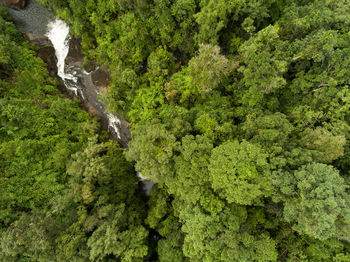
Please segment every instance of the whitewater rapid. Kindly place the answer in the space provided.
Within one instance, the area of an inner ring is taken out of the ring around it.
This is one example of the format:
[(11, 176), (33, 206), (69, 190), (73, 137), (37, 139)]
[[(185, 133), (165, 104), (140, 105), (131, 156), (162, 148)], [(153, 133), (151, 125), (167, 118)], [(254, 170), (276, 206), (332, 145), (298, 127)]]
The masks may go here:
[(76, 84), (78, 80), (78, 78), (72, 74), (65, 72), (65, 60), (68, 54), (69, 50), (69, 26), (62, 20), (57, 19), (50, 22), (47, 27), (48, 29), (46, 35), (51, 42), (55, 50), (55, 54), (57, 59), (57, 68), (58, 72), (57, 73), (59, 77), (63, 80), (66, 87), (77, 95), (78, 95), (78, 88)]
[[(84, 94), (86, 88), (83, 83), (86, 79), (90, 79), (91, 83), (91, 72), (87, 72), (81, 68), (79, 68), (72, 66), (68, 67), (69, 73), (66, 70), (65, 60), (69, 52), (69, 27), (63, 20), (56, 19), (48, 23), (46, 35), (51, 42), (55, 50), (55, 54), (57, 59), (57, 74), (62, 80), (67, 89), (73, 92), (75, 96), (79, 96), (85, 102), (90, 103), (89, 98), (85, 98)], [(101, 103), (97, 102), (99, 110), (106, 118), (108, 122), (108, 128), (109, 132), (116, 134), (119, 141), (124, 141), (121, 135), (122, 131), (122, 119), (116, 115), (107, 112)], [(145, 194), (149, 196), (151, 192), (152, 188), (155, 183), (142, 176), (141, 172), (137, 172), (137, 175), (142, 183)], [(94, 91), (98, 97), (98, 91), (96, 87)]]

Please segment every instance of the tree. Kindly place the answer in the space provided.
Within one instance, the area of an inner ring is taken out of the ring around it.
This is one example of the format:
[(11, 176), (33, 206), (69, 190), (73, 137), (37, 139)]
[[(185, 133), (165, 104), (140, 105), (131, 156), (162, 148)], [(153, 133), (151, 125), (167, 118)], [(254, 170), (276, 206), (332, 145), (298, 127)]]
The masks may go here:
[(155, 82), (155, 83), (159, 82), (163, 84), (167, 77), (171, 74), (175, 67), (173, 55), (169, 52), (167, 51), (166, 46), (164, 47), (159, 47), (155, 50), (157, 51), (152, 52), (148, 58), (147, 63), (148, 70), (147, 75), (150, 82), (150, 83)]
[(317, 239), (326, 240), (335, 237), (339, 239), (344, 239), (348, 241), (350, 217), (349, 207), (350, 203), (350, 198), (346, 191), (348, 187), (337, 170), (330, 166), (318, 163), (313, 163), (301, 167), (292, 174), (285, 174), (278, 177), (280, 192), (284, 195), (284, 217), (287, 222), (293, 223), (293, 228), (302, 234), (306, 234)]
[(248, 217), (247, 211), (245, 207), (233, 205), (227, 205), (222, 211), (215, 215), (210, 215), (204, 212), (197, 206), (189, 206), (180, 210), (180, 218), (184, 223), (182, 230), (186, 233), (183, 248), (184, 253), (192, 261), (275, 261), (277, 257), (277, 253), (275, 247), (275, 241), (271, 239), (268, 233), (263, 231), (250, 231), (251, 228), (245, 224)]
[[(216, 1), (212, 0), (202, 0), (200, 3), (200, 12), (194, 15), (199, 26), (199, 31), (197, 37), (199, 43), (208, 43), (217, 44), (224, 33), (229, 27), (232, 32), (232, 28), (237, 32), (239, 30), (244, 18), (248, 17), (255, 22), (261, 28), (271, 16), (276, 17), (279, 12), (278, 8), (279, 1), (274, 0), (262, 1), (247, 0), (239, 1), (231, 0), (227, 1), (223, 0)], [(276, 7), (273, 10), (272, 6)]]
[(283, 227), (278, 233), (276, 237), (279, 244), (279, 250), (280, 248), (279, 256), (277, 261), (284, 261), (288, 262), (297, 261), (342, 261), (346, 261), (349, 257), (349, 243), (340, 241), (336, 239), (329, 239), (326, 241), (321, 241), (312, 237), (305, 235), (301, 235), (297, 233), (287, 224), (283, 223)]
[[(107, 111), (121, 113), (130, 124), (133, 138), (128, 149), (122, 149), (114, 142), (107, 142), (107, 134), (78, 107), (78, 102), (61, 98), (56, 89), (57, 83), (49, 78), (43, 63), (9, 21), (9, 16), (0, 9), (0, 69), (0, 261), (11, 261), (194, 261), (323, 261), (344, 262), (350, 259), (349, 185), (350, 149), (350, 90), (350, 9), (349, 0), (330, 1), (298, 0), (96, 0), (39, 0), (51, 7), (57, 15), (71, 24), (71, 32), (81, 37), (81, 46), (86, 59), (110, 70), (111, 82), (102, 99), (108, 103)], [(139, 193), (139, 184), (133, 165), (143, 176), (157, 183), (146, 205)]]
[(159, 260), (159, 261), (170, 262), (175, 260), (178, 261), (188, 261), (183, 254), (182, 249), (184, 235), (181, 230), (182, 225), (174, 215), (174, 211), (171, 204), (171, 197), (165, 189), (159, 187), (159, 183), (152, 188), (152, 193), (148, 202), (149, 210), (147, 218), (145, 221), (150, 227), (158, 232), (161, 238), (157, 242), (157, 246), (156, 250)]
[[(31, 260), (44, 261), (50, 261), (55, 255), (54, 241), (59, 231), (63, 229), (58, 221), (52, 222), (49, 215), (47, 217), (41, 212), (36, 211), (32, 213), (25, 214), (10, 226), (5, 233), (1, 235), (0, 256), (0, 260), (17, 261), (18, 257), (27, 258), (31, 258)], [(49, 234), (48, 231), (52, 231)]]
[(279, 39), (278, 31), (278, 27), (270, 25), (257, 33), (255, 36), (251, 38), (242, 45), (239, 50), (240, 56), (241, 54), (243, 65), (238, 69), (243, 75), (243, 80), (245, 87), (250, 88), (250, 92), (257, 92), (268, 93), (273, 92), (277, 89), (284, 87), (286, 85), (286, 81), (282, 75), (287, 71), (288, 65), (288, 55), (284, 52), (285, 43)]
[(344, 135), (334, 135), (325, 128), (317, 127), (316, 129), (312, 129), (308, 128), (303, 133), (303, 142), (307, 148), (313, 150), (317, 150), (320, 154), (319, 158), (319, 162), (330, 163), (340, 157), (344, 154), (344, 148), (346, 140)]
[[(195, 203), (205, 197), (205, 193), (210, 189), (208, 169), (209, 159), (213, 146), (210, 140), (204, 136), (198, 136), (194, 137), (189, 135), (182, 138), (181, 154), (175, 158), (175, 175), (173, 179), (167, 183), (169, 193), (173, 194), (178, 198), (190, 203)], [(220, 203), (215, 207), (220, 209)]]
[(178, 148), (179, 144), (173, 134), (167, 130), (166, 126), (158, 121), (152, 121), (152, 122), (135, 126), (132, 131), (133, 140), (129, 144), (129, 149), (126, 153), (126, 158), (130, 161), (134, 161), (136, 162), (135, 166), (136, 170), (141, 172), (145, 178), (149, 179), (155, 182), (164, 182), (168, 176), (173, 176), (173, 158)]
[(271, 171), (267, 160), (267, 156), (262, 149), (258, 146), (245, 141), (240, 142), (236, 141), (229, 141), (213, 149), (213, 151), (210, 159), (209, 171), (210, 179), (213, 188), (219, 195), (230, 203), (235, 203), (243, 205), (248, 205), (260, 203), (262, 197), (268, 197), (271, 193)]
[[(64, 190), (66, 179), (66, 166), (70, 160), (70, 155), (78, 151), (85, 146), (89, 137), (98, 130), (97, 123), (93, 122), (87, 113), (80, 109), (77, 101), (62, 98), (56, 86), (58, 82), (50, 77), (42, 60), (35, 56), (34, 51), (29, 48), (29, 44), (16, 29), (13, 23), (8, 21), (8, 17), (0, 18), (0, 66), (5, 72), (5, 77), (0, 80), (0, 185), (0, 228), (5, 231), (10, 224), (26, 213), (30, 213), (34, 210), (41, 210), (42, 213), (49, 212), (50, 208), (49, 201)], [(1, 10), (0, 15), (4, 15)]]
[(142, 206), (140, 206), (141, 201), (136, 197), (131, 197), (136, 193), (137, 181), (136, 175), (132, 173), (130, 167), (123, 158), (120, 151), (115, 149), (116, 143), (106, 144), (98, 144), (92, 140), (84, 151), (75, 155), (74, 160), (68, 169), (68, 173), (72, 176), (70, 182), (71, 193), (74, 197), (74, 201), (88, 211), (83, 217), (85, 234), (89, 236), (87, 240), (87, 246), (90, 250), (89, 258), (92, 260), (100, 261), (109, 256), (113, 255), (123, 261), (138, 261), (147, 255), (147, 247), (145, 244), (148, 233), (146, 229), (141, 225)]
[(148, 235), (147, 230), (141, 225), (132, 225), (132, 221), (128, 218), (126, 209), (124, 205), (115, 206), (115, 209), (110, 219), (103, 221), (92, 234), (89, 238), (87, 242), (88, 247), (91, 248), (89, 260), (94, 261), (102, 261), (107, 257), (113, 256), (121, 259), (121, 261), (129, 262), (136, 261), (143, 261), (143, 259), (147, 254), (147, 247), (145, 244), (145, 240)]
[(225, 78), (229, 72), (229, 63), (228, 59), (224, 56), (220, 54), (220, 47), (208, 44), (199, 46), (198, 55), (192, 58), (189, 62), (189, 74), (191, 75), (193, 84), (197, 89), (197, 93), (208, 93), (217, 88), (219, 85)]
[(67, 170), (69, 177), (69, 186), (61, 195), (57, 194), (49, 203), (53, 210), (46, 213), (37, 210), (23, 215), (6, 230), (1, 239), (0, 244), (5, 257), (25, 256), (33, 260), (47, 261), (53, 258), (62, 261), (102, 261), (108, 257), (118, 259), (122, 261), (142, 261), (148, 254), (147, 242), (148, 231), (142, 224), (144, 212), (144, 207), (141, 200), (137, 194), (137, 179), (130, 165), (124, 159), (121, 151), (115, 143), (98, 144), (95, 139), (90, 139), (89, 143), (83, 151), (75, 154)]

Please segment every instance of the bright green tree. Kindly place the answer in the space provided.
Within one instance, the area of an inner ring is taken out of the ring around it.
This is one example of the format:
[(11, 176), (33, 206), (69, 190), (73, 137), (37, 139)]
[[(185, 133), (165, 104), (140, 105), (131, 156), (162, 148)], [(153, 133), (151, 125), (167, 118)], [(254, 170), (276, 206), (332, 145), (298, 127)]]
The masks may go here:
[(249, 205), (259, 203), (262, 197), (268, 197), (271, 193), (271, 172), (267, 158), (267, 154), (258, 146), (245, 141), (240, 142), (236, 141), (229, 141), (215, 148), (210, 159), (209, 172), (213, 190), (230, 203), (235, 203), (243, 205)]
[(292, 174), (285, 174), (276, 178), (281, 181), (278, 186), (285, 200), (284, 209), (284, 217), (286, 221), (293, 223), (293, 228), (300, 233), (306, 234), (320, 240), (325, 240), (335, 237), (339, 239), (343, 239), (348, 241), (350, 217), (349, 207), (350, 201), (349, 196), (346, 191), (348, 187), (337, 170), (330, 166), (318, 163), (314, 163), (304, 166)]

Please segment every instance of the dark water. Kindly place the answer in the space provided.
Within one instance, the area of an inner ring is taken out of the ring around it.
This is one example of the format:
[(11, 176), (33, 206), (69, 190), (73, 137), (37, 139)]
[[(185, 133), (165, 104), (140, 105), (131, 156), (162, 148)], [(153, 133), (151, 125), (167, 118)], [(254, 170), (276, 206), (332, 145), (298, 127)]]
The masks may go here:
[[(10, 8), (6, 8), (15, 22), (17, 28), (22, 32), (33, 34), (33, 35), (44, 36), (47, 30), (47, 26), (49, 22), (55, 20), (55, 16), (53, 14), (49, 9), (44, 7), (37, 2), (33, 0), (27, 0), (27, 4), (25, 9), (18, 11)], [(0, 5), (4, 5), (1, 3), (0, 1)]]

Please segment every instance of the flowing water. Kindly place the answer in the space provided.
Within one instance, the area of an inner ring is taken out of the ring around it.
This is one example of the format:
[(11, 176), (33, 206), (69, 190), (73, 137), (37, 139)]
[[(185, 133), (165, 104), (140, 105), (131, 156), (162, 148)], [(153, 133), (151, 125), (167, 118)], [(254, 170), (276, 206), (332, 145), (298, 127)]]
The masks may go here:
[[(44, 7), (37, 2), (33, 0), (27, 0), (27, 3), (25, 9), (19, 11), (9, 8), (7, 8), (8, 11), (15, 23), (15, 24), (19, 31), (27, 33), (38, 36), (44, 36), (47, 30), (47, 26), (49, 22), (55, 20), (55, 17), (52, 12), (48, 9)], [(4, 5), (1, 2), (0, 0), (0, 5)]]
[(67, 38), (69, 33), (69, 27), (64, 21), (57, 19), (56, 20), (49, 23), (48, 26), (48, 31), (46, 35), (52, 43), (54, 48), (55, 48), (55, 53), (58, 61), (57, 65), (58, 69), (58, 76), (62, 78), (63, 79), (74, 79), (73, 75), (69, 74), (66, 74), (64, 69), (65, 67), (65, 59), (67, 56), (69, 49), (69, 42), (68, 44), (69, 39)]
[(58, 75), (62, 80), (67, 89), (71, 91), (92, 108), (99, 113), (99, 116), (105, 120), (108, 130), (112, 133), (112, 137), (119, 141), (122, 145), (126, 146), (130, 139), (130, 134), (128, 128), (124, 126), (121, 118), (117, 115), (106, 112), (105, 107), (102, 103), (99, 102), (99, 94), (97, 86), (93, 85), (90, 74), (83, 70), (81, 66), (78, 66), (73, 63), (67, 66), (65, 61), (69, 51), (69, 27), (63, 20), (56, 19), (50, 22), (47, 27), (47, 31), (46, 35), (55, 49), (55, 54), (57, 58), (57, 63)]
[[(78, 78), (72, 74), (65, 72), (65, 60), (68, 54), (69, 50), (69, 40), (68, 36), (69, 32), (69, 27), (63, 20), (56, 19), (48, 23), (47, 27), (48, 31), (47, 31), (46, 35), (53, 45), (55, 50), (55, 54), (57, 59), (57, 73), (59, 77), (63, 80), (66, 87), (73, 92), (77, 97), (78, 93), (78, 86), (77, 84)], [(81, 98), (84, 98), (83, 93)]]
[[(74, 73), (67, 73), (65, 70), (65, 60), (69, 51), (69, 28), (67, 24), (62, 20), (56, 19), (48, 24), (48, 31), (46, 35), (52, 43), (55, 49), (55, 52), (57, 59), (58, 76), (62, 79), (66, 87), (70, 90), (74, 92), (76, 96), (80, 96), (84, 100), (86, 100), (85, 96), (87, 84), (85, 86), (79, 83), (79, 79), (86, 80), (91, 78), (90, 74), (79, 68), (71, 66), (71, 71)], [(116, 115), (106, 112), (103, 105), (97, 102), (97, 107), (103, 114), (107, 118), (108, 122), (108, 130), (116, 135), (117, 140), (123, 141), (121, 129), (123, 128), (122, 119)], [(142, 184), (143, 189), (146, 195), (150, 195), (152, 188), (154, 184), (153, 182), (144, 178), (140, 172), (137, 172), (138, 177), (139, 177)], [(94, 98), (98, 96), (98, 92), (96, 87), (94, 87), (95, 94)], [(91, 98), (91, 95), (87, 96)]]
[[(21, 32), (38, 36), (46, 36), (51, 42), (55, 50), (55, 54), (57, 58), (57, 74), (61, 79), (68, 90), (83, 101), (87, 108), (93, 108), (97, 113), (97, 115), (101, 120), (102, 125), (108, 129), (112, 139), (119, 141), (122, 146), (126, 147), (131, 138), (130, 132), (126, 124), (123, 124), (123, 119), (115, 114), (108, 113), (105, 108), (105, 105), (99, 101), (99, 94), (98, 87), (94, 85), (91, 76), (91, 72), (87, 73), (81, 66), (74, 64), (66, 64), (66, 59), (69, 52), (69, 27), (65, 22), (54, 17), (51, 11), (45, 8), (33, 0), (29, 0), (26, 9), (19, 11), (8, 9), (17, 27)], [(142, 177), (141, 172), (136, 172), (140, 179), (144, 191), (146, 195), (150, 195), (154, 183)]]

